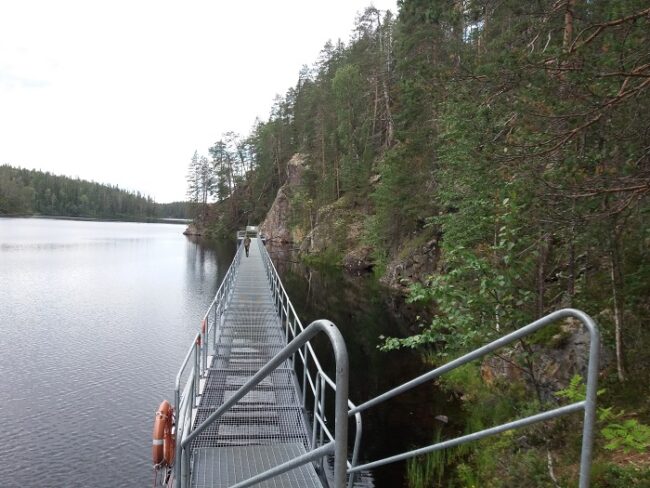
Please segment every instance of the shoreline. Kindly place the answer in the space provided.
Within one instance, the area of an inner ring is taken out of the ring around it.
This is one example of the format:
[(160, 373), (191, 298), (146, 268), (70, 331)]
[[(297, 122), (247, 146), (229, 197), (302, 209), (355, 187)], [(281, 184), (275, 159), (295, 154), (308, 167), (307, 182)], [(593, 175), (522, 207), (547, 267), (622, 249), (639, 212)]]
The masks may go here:
[(163, 218), (152, 217), (150, 218), (107, 218), (93, 217), (67, 216), (63, 215), (59, 216), (35, 214), (0, 214), (0, 218), (33, 218), (53, 220), (89, 221), (94, 222), (122, 222), (145, 223), (162, 223), (182, 225), (186, 225), (191, 222), (191, 219)]

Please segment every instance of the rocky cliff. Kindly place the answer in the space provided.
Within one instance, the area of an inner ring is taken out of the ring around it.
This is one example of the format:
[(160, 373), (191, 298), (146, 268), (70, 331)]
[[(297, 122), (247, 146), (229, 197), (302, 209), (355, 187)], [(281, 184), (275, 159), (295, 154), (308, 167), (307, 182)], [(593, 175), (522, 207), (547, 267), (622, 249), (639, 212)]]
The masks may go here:
[(291, 202), (290, 198), (292, 193), (301, 183), (303, 174), (306, 164), (304, 158), (301, 154), (295, 154), (287, 164), (287, 180), (279, 190), (273, 203), (260, 227), (260, 231), (267, 236), (268, 241), (274, 245), (283, 245), (295, 243), (295, 237), (290, 226), (291, 212)]
[[(274, 201), (261, 226), (261, 231), (266, 234), (272, 246), (289, 246), (299, 249), (302, 256), (308, 256), (342, 266), (347, 272), (355, 274), (370, 272), (374, 268), (373, 249), (364, 236), (364, 224), (372, 213), (372, 207), (368, 202), (362, 203), (356, 202), (345, 196), (336, 201), (315, 210), (308, 226), (292, 223), (292, 217), (295, 210), (292, 206), (292, 197), (300, 192), (303, 181), (303, 176), (308, 165), (303, 155), (295, 154), (287, 164), (287, 180), (279, 190)], [(438, 261), (438, 237), (424, 239), (420, 238), (405, 242), (391, 258), (386, 267), (382, 282), (395, 290), (405, 292), (409, 282), (422, 280), (435, 271)], [(376, 185), (377, 177), (370, 181)]]

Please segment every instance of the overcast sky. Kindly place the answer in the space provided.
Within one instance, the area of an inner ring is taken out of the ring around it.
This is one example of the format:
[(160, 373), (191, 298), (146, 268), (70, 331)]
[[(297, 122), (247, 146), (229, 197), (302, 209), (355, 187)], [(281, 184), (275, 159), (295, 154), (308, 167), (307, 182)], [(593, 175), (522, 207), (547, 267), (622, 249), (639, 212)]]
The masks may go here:
[(189, 0), (185, 2), (160, 0), (55, 0), (0, 0), (0, 164), (8, 164), (112, 184), (150, 195), (160, 202), (185, 199), (185, 171), (195, 149), (202, 155), (226, 131), (233, 130), (247, 136), (257, 116), (266, 121), (275, 95), (283, 93), (296, 82), (300, 66), (313, 64), (327, 39), (348, 41), (356, 15), (369, 5), (396, 12), (396, 0)]

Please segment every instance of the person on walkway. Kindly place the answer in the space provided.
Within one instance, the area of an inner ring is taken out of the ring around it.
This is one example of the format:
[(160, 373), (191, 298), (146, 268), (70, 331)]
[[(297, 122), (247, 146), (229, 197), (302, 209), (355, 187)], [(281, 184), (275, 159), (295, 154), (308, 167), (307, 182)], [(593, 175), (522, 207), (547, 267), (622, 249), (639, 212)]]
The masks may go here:
[(249, 250), (251, 242), (251, 240), (247, 235), (244, 240), (244, 245), (246, 256), (247, 257), (249, 257)]

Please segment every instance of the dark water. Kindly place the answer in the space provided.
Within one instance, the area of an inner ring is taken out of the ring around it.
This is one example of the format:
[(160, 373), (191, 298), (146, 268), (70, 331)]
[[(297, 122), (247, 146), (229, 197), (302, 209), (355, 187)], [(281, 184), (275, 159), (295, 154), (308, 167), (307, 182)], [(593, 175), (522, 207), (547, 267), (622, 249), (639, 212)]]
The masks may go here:
[[(350, 400), (359, 404), (404, 382), (426, 371), (418, 355), (409, 350), (379, 352), (380, 336), (405, 336), (412, 319), (399, 317), (393, 298), (371, 277), (353, 277), (334, 269), (313, 269), (297, 263), (291, 254), (271, 250), (272, 256), (295, 308), (305, 327), (313, 320), (325, 318), (335, 323), (345, 338), (350, 360)], [(432, 384), (425, 384), (364, 413), (361, 461), (368, 462), (429, 444), (433, 441), (434, 415), (449, 414), (450, 400)], [(371, 473), (364, 473), (361, 487), (396, 488), (405, 486), (405, 462), (400, 462), (376, 469)], [(317, 346), (325, 368), (329, 368), (333, 377), (333, 359), (327, 340)]]
[[(174, 377), (205, 312), (235, 252), (231, 241), (208, 248), (185, 238), (180, 225), (0, 218), (0, 399), (2, 487), (139, 487), (152, 485), (150, 450), (154, 411), (163, 398), (171, 399)], [(275, 260), (290, 296), (305, 325), (318, 318), (328, 318), (338, 325), (345, 337), (351, 360), (351, 400), (359, 403), (422, 372), (418, 357), (407, 351), (384, 353), (377, 351), (378, 336), (405, 333), (405, 323), (390, 312), (389, 297), (370, 279), (348, 277), (339, 272), (317, 271), (294, 263), (286, 254), (276, 254)], [(430, 442), (432, 415), (446, 412), (432, 386), (423, 386), (364, 415), (363, 458), (368, 461)], [(362, 486), (384, 488), (404, 487), (404, 467), (402, 463), (365, 474)], [(320, 345), (324, 353), (323, 364), (331, 368), (327, 344)]]
[(0, 449), (1, 487), (138, 487), (151, 485), (151, 433), (155, 409), (164, 397), (171, 399), (175, 373), (232, 257), (235, 248), (231, 243), (220, 249), (206, 249), (184, 237), (180, 225), (0, 218), (0, 420), (2, 427)]

